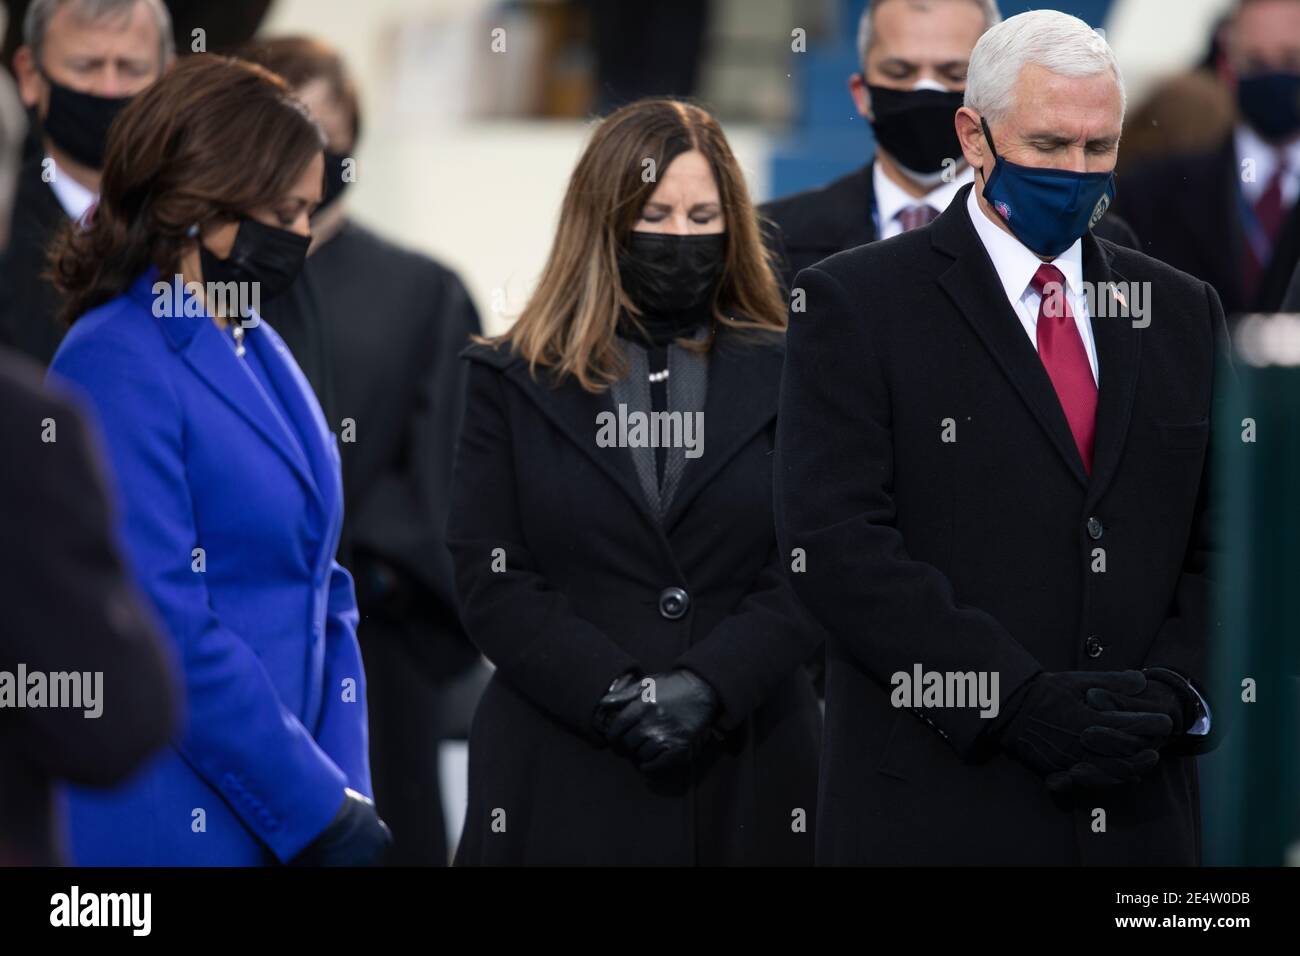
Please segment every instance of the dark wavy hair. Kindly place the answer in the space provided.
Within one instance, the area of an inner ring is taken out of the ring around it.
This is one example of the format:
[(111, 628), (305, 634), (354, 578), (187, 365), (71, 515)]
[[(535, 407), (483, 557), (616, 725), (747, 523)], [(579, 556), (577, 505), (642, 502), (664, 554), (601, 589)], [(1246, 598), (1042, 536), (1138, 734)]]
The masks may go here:
[(274, 204), (290, 191), (325, 141), (321, 130), (282, 78), (258, 66), (235, 59), (204, 54), (188, 57), (133, 100), (114, 122), (109, 135), (99, 203), (85, 229), (72, 222), (56, 237), (49, 254), (49, 278), (65, 298), (61, 318), (70, 325), (86, 313), (122, 294), (151, 265), (167, 276), (178, 272), (183, 254), (197, 241), (192, 229), (214, 221), (235, 220), (260, 207)]

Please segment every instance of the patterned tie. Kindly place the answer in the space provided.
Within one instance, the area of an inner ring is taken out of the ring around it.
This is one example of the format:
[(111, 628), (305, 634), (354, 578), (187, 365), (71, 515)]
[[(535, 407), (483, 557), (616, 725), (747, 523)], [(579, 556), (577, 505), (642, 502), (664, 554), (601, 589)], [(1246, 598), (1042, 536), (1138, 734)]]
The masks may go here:
[(933, 221), (939, 215), (938, 211), (928, 204), (916, 204), (904, 208), (897, 213), (895, 217), (902, 226), (905, 232), (909, 232), (926, 225)]
[(1098, 393), (1089, 361), (1066, 296), (1064, 276), (1058, 268), (1045, 263), (1037, 270), (1029, 285), (1041, 296), (1036, 331), (1036, 338), (1039, 356), (1053, 384), (1086, 470), (1090, 475), (1092, 467)]

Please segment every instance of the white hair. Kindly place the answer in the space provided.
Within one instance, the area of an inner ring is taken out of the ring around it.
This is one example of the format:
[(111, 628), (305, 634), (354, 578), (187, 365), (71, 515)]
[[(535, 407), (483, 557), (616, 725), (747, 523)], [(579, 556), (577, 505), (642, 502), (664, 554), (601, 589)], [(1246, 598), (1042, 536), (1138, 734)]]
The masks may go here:
[(1119, 87), (1122, 116), (1127, 104), (1124, 82), (1118, 61), (1106, 40), (1079, 18), (1054, 10), (1036, 10), (1013, 16), (985, 33), (976, 44), (969, 63), (964, 105), (994, 123), (1013, 111), (1016, 85), (1024, 66), (1035, 64), (1059, 75), (1075, 78), (1089, 77), (1110, 71)]
[[(865, 69), (867, 59), (874, 37), (874, 17), (878, 8), (888, 0), (869, 0), (859, 20), (857, 40), (857, 48), (861, 65)], [(984, 15), (986, 30), (1001, 22), (1001, 14), (996, 0), (966, 0), (976, 4)], [(929, 9), (937, 2), (948, 2), (948, 0), (906, 0), (914, 7)]]
[(72, 2), (74, 15), (85, 21), (92, 22), (114, 18), (127, 18), (133, 13), (137, 3), (144, 3), (160, 34), (160, 62), (165, 67), (175, 56), (175, 45), (171, 15), (163, 0), (32, 0), (25, 15), (23, 29), (25, 45), (29, 47), (39, 69), (44, 67), (43, 57), (46, 33), (55, 13), (66, 3)]

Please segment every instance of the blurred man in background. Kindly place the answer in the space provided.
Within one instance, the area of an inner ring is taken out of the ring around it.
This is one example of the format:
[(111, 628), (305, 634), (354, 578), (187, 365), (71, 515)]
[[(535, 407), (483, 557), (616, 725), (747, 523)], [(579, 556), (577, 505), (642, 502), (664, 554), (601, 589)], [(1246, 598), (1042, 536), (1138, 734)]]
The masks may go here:
[(13, 65), (22, 99), (40, 125), (40, 149), (26, 155), (14, 208), (11, 245), (0, 262), (0, 342), (21, 351), (47, 366), (64, 334), (55, 321), (58, 299), (52, 287), (43, 277), (47, 244), (66, 219), (82, 220), (96, 203), (108, 128), (128, 100), (156, 80), (173, 60), (174, 46), (170, 16), (161, 0), (31, 0), (23, 23), (24, 45), (15, 53)]
[(1176, 157), (1124, 175), (1117, 193), (1117, 206), (1144, 242), (1144, 251), (1215, 286), (1228, 315), (1250, 311), (1277, 312), (1300, 254), (1300, 219), (1296, 201), (1300, 191), (1300, 0), (1240, 0), (1228, 29), (1220, 73), (1234, 92), (1240, 116), (1230, 136), (1211, 151)]
[[(169, 658), (152, 618), (132, 586), (116, 548), (98, 451), (80, 413), (69, 401), (41, 385), (41, 369), (0, 348), (0, 445), (6, 462), (0, 473), (0, 521), (11, 545), (0, 551), (0, 601), (7, 617), (0, 638), (0, 865), (52, 865), (63, 861), (61, 826), (53, 792), (59, 780), (93, 787), (115, 785), (166, 742), (177, 722), (177, 703)], [(10, 77), (0, 71), (0, 252), (4, 246), (25, 121)], [(83, 707), (30, 706), (31, 678), (63, 674), (101, 676), (97, 704), (83, 699)]]
[(304, 270), (288, 294), (268, 305), (264, 315), (285, 339), (313, 385), (332, 429), (340, 435), (346, 518), (338, 559), (353, 572), (362, 619), (358, 630), (368, 681), (372, 771), (377, 807), (393, 832), (392, 864), (446, 865), (448, 858), (437, 762), (444, 693), (448, 683), (479, 660), (460, 626), (444, 534), (453, 456), (462, 400), (463, 370), (458, 353), (480, 329), (478, 316), (460, 279), (442, 264), (396, 246), (348, 219), (342, 195), (359, 172), (354, 157), (362, 123), (356, 88), (337, 52), (319, 40), (286, 36), (252, 44), (242, 55), (284, 76), (320, 123), (328, 137), (324, 199), (312, 222), (313, 247)]

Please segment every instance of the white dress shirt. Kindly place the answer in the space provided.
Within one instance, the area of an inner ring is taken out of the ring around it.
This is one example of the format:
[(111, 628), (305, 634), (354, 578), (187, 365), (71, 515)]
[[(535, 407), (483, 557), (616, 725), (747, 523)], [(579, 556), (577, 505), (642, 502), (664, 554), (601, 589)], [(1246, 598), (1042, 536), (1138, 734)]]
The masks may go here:
[[(1044, 263), (1018, 240), (991, 222), (980, 207), (974, 187), (967, 199), (968, 213), (991, 260), (1008, 298), (1033, 346), (1037, 350), (1036, 327), (1042, 297), (1031, 286), (1031, 279)], [(1095, 383), (1099, 383), (1099, 370), (1094, 337), (1083, 284), (1082, 259), (1082, 243), (1081, 239), (1050, 263), (1063, 273), (1066, 285), (1065, 295), (1086, 352)]]
[[(1259, 201), (1277, 171), (1279, 154), (1285, 155), (1287, 170), (1282, 179), (1282, 197), (1284, 207), (1291, 207), (1300, 195), (1300, 139), (1282, 147), (1266, 143), (1251, 127), (1243, 123), (1237, 126), (1234, 133), (1235, 150), (1238, 163), (1238, 172), (1243, 198), (1253, 206)], [(1247, 160), (1253, 161), (1253, 175), (1248, 182), (1244, 177), (1245, 169), (1240, 165)]]
[(873, 166), (873, 185), (878, 226), (878, 239), (888, 239), (900, 234), (905, 230), (897, 218), (899, 212), (908, 207), (916, 205), (929, 205), (938, 213), (944, 212), (965, 183), (973, 182), (974, 174), (970, 166), (964, 166), (951, 183), (942, 184), (921, 198), (911, 196), (886, 175), (878, 161)]
[(87, 213), (98, 199), (98, 195), (77, 182), (56, 164), (52, 158), (46, 157), (53, 165), (54, 176), (49, 185), (65, 212), (72, 220), (81, 223)]

